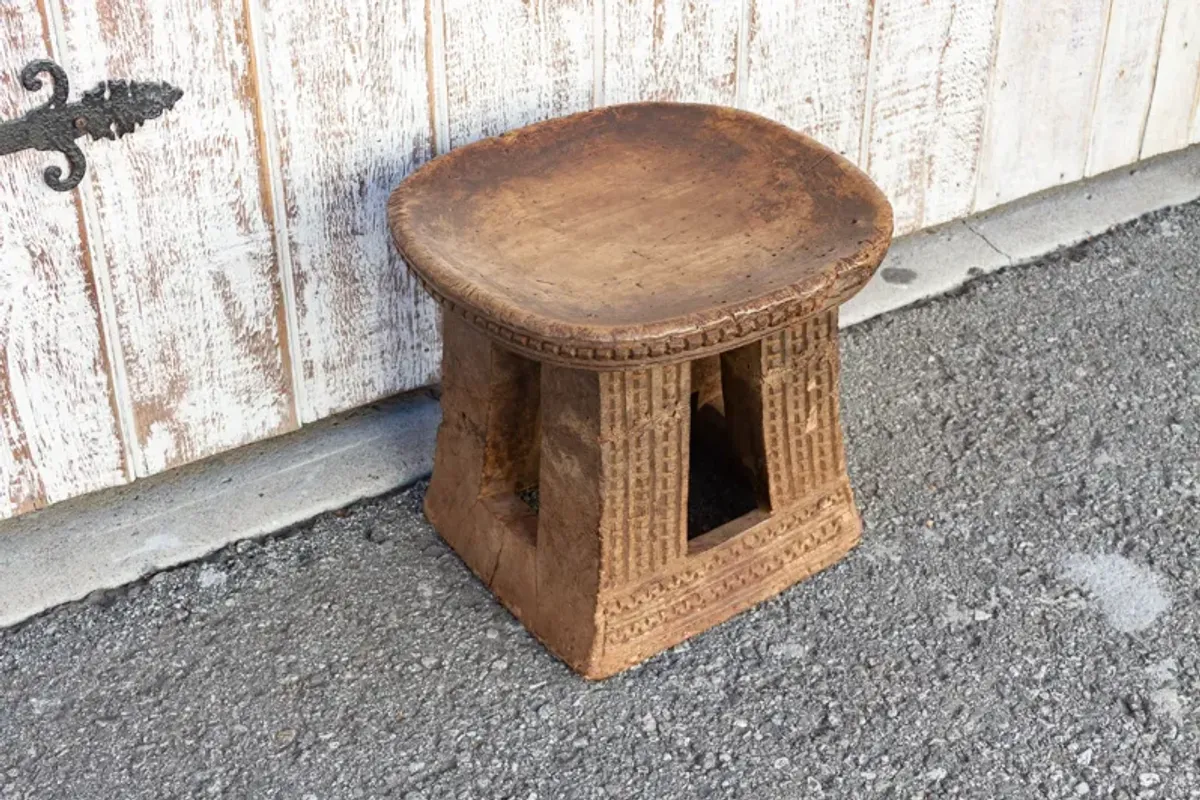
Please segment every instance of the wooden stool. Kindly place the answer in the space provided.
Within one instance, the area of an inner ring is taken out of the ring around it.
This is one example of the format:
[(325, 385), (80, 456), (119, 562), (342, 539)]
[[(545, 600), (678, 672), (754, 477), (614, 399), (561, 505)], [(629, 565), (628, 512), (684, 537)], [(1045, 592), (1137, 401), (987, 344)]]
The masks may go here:
[[(434, 527), (507, 607), (561, 659), (588, 678), (607, 677), (716, 624), (835, 562), (858, 541), (861, 529), (845, 467), (838, 411), (837, 307), (865, 284), (889, 247), (891, 208), (878, 188), (847, 160), (803, 135), (750, 113), (712, 106), (648, 103), (604, 108), (538, 124), (455, 150), (415, 171), (393, 194), (388, 211), (395, 242), (411, 268), (444, 309), (443, 414), (425, 509)], [(721, 453), (715, 442), (726, 442), (753, 493), (748, 513), (689, 539), (689, 474)], [(718, 435), (693, 439), (693, 420), (705, 416)], [(537, 508), (523, 499), (536, 488)]]

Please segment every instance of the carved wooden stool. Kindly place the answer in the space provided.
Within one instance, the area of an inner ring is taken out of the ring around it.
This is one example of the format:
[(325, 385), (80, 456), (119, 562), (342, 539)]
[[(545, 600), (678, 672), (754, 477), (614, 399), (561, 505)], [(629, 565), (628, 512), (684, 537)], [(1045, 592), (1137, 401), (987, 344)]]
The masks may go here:
[[(604, 108), (542, 123), (458, 149), (425, 165), (394, 191), (388, 212), (395, 242), (411, 268), (444, 308), (443, 416), (425, 511), (435, 528), (509, 609), (558, 656), (589, 679), (609, 676), (730, 617), (838, 560), (860, 537), (860, 525), (846, 472), (838, 413), (837, 307), (868, 280), (889, 246), (891, 208), (874, 183), (841, 156), (798, 133), (752, 114), (713, 106), (649, 103)], [(718, 487), (744, 480), (752, 491), (746, 513), (689, 539), (692, 474), (719, 458), (725, 442), (737, 467)]]

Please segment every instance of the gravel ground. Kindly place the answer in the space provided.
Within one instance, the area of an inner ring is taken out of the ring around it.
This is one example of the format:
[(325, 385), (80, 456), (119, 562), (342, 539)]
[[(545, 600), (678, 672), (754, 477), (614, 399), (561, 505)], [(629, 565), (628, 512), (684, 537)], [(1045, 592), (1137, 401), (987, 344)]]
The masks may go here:
[(977, 281), (958, 293), (857, 327), (843, 336), (845, 421), (852, 474), (866, 525), (863, 545), (838, 566), (635, 670), (597, 685), (577, 679), (523, 632), (436, 537), (420, 515), (422, 486), (352, 507), (264, 541), (243, 542), (211, 558), (47, 614), (0, 634), (0, 798), (440, 798), (1200, 797), (1200, 314), (1200, 204), (1149, 216), (1062, 254)]

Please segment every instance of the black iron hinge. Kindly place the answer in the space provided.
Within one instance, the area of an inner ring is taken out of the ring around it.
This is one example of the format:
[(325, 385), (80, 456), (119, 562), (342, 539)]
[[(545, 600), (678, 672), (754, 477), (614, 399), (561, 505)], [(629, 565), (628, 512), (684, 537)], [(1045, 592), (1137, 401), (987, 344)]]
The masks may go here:
[(74, 140), (88, 134), (94, 139), (115, 139), (132, 132), (140, 125), (172, 108), (183, 95), (182, 91), (166, 83), (113, 80), (102, 82), (73, 103), (68, 103), (69, 83), (64, 70), (51, 60), (38, 60), (27, 64), (20, 73), (21, 84), (27, 91), (39, 91), (43, 85), (41, 74), (49, 75), (52, 85), (52, 95), (47, 102), (18, 119), (0, 122), (0, 156), (29, 149), (62, 152), (67, 158), (69, 171), (65, 179), (59, 166), (48, 166), (43, 173), (46, 184), (58, 191), (68, 191), (77, 187), (86, 172), (86, 158)]

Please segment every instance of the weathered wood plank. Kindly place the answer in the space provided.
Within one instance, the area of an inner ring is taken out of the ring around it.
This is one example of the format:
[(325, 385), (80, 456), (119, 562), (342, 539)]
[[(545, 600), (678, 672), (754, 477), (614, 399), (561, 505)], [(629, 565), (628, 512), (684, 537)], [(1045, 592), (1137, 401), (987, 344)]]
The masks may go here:
[(998, 0), (932, 0), (921, 4), (903, 0), (876, 0), (876, 32), (871, 54), (869, 128), (864, 168), (879, 183), (893, 204), (898, 235), (969, 214), (982, 135)]
[(436, 305), (409, 275), (390, 243), (386, 225), (386, 197), (406, 174), (433, 154), (433, 126), (426, 74), (426, 24), (423, 0), (382, 4), (368, 0), (346, 0), (334, 15), (320, 0), (263, 0), (262, 28), (265, 97), (277, 125), (287, 236), (294, 278), (300, 360), (307, 401), (301, 415), (306, 421), (437, 380), (440, 346)]
[(798, 129), (856, 162), (859, 158), (872, 24), (872, 0), (748, 0), (750, 17), (746, 37), (746, 73), (739, 81), (744, 87), (741, 106)]
[(1049, 187), (1074, 181), (1083, 177), (1088, 148), (1089, 128), (1110, 0), (1003, 0), (974, 211), (986, 209)]
[(1200, 96), (1200, 4), (1194, 0), (1168, 0), (1151, 102), (1141, 152), (1143, 158), (1179, 149), (1200, 140), (1200, 109), (1196, 106)]
[(95, 205), (93, 248), (109, 272), (134, 416), (136, 473), (145, 475), (296, 427), (283, 304), (254, 98), (254, 77), (245, 8), (236, 0), (182, 0), (170, 3), (148, 3), (137, 0), (58, 0), (64, 32), (66, 69), (81, 85), (120, 75), (171, 81), (186, 92), (174, 111), (132, 136), (90, 149), (89, 180)]
[(453, 147), (541, 120), (587, 109), (594, 103), (594, 0), (444, 0), (445, 68), (448, 102), (449, 144)]
[(655, 100), (702, 102), (729, 105), (735, 104), (736, 84), (737, 39), (741, 15), (741, 3), (719, 0), (623, 0), (605, 3), (604, 37), (603, 102), (610, 103)]
[(1096, 175), (1138, 160), (1153, 87), (1167, 0), (1112, 0), (1093, 117), (1090, 126), (1090, 137), (1086, 175)]
[[(43, 168), (62, 160), (54, 154), (29, 152), (5, 156), (0, 163), (0, 326), (0, 519), (89, 491), (123, 483), (127, 476), (99, 311), (75, 196), (51, 191), (42, 180)], [(45, 100), (46, 92), (35, 95), (21, 87), (18, 72), (27, 61), (50, 56), (47, 29), (36, 0), (11, 0), (0, 6), (0, 119), (16, 118)]]

